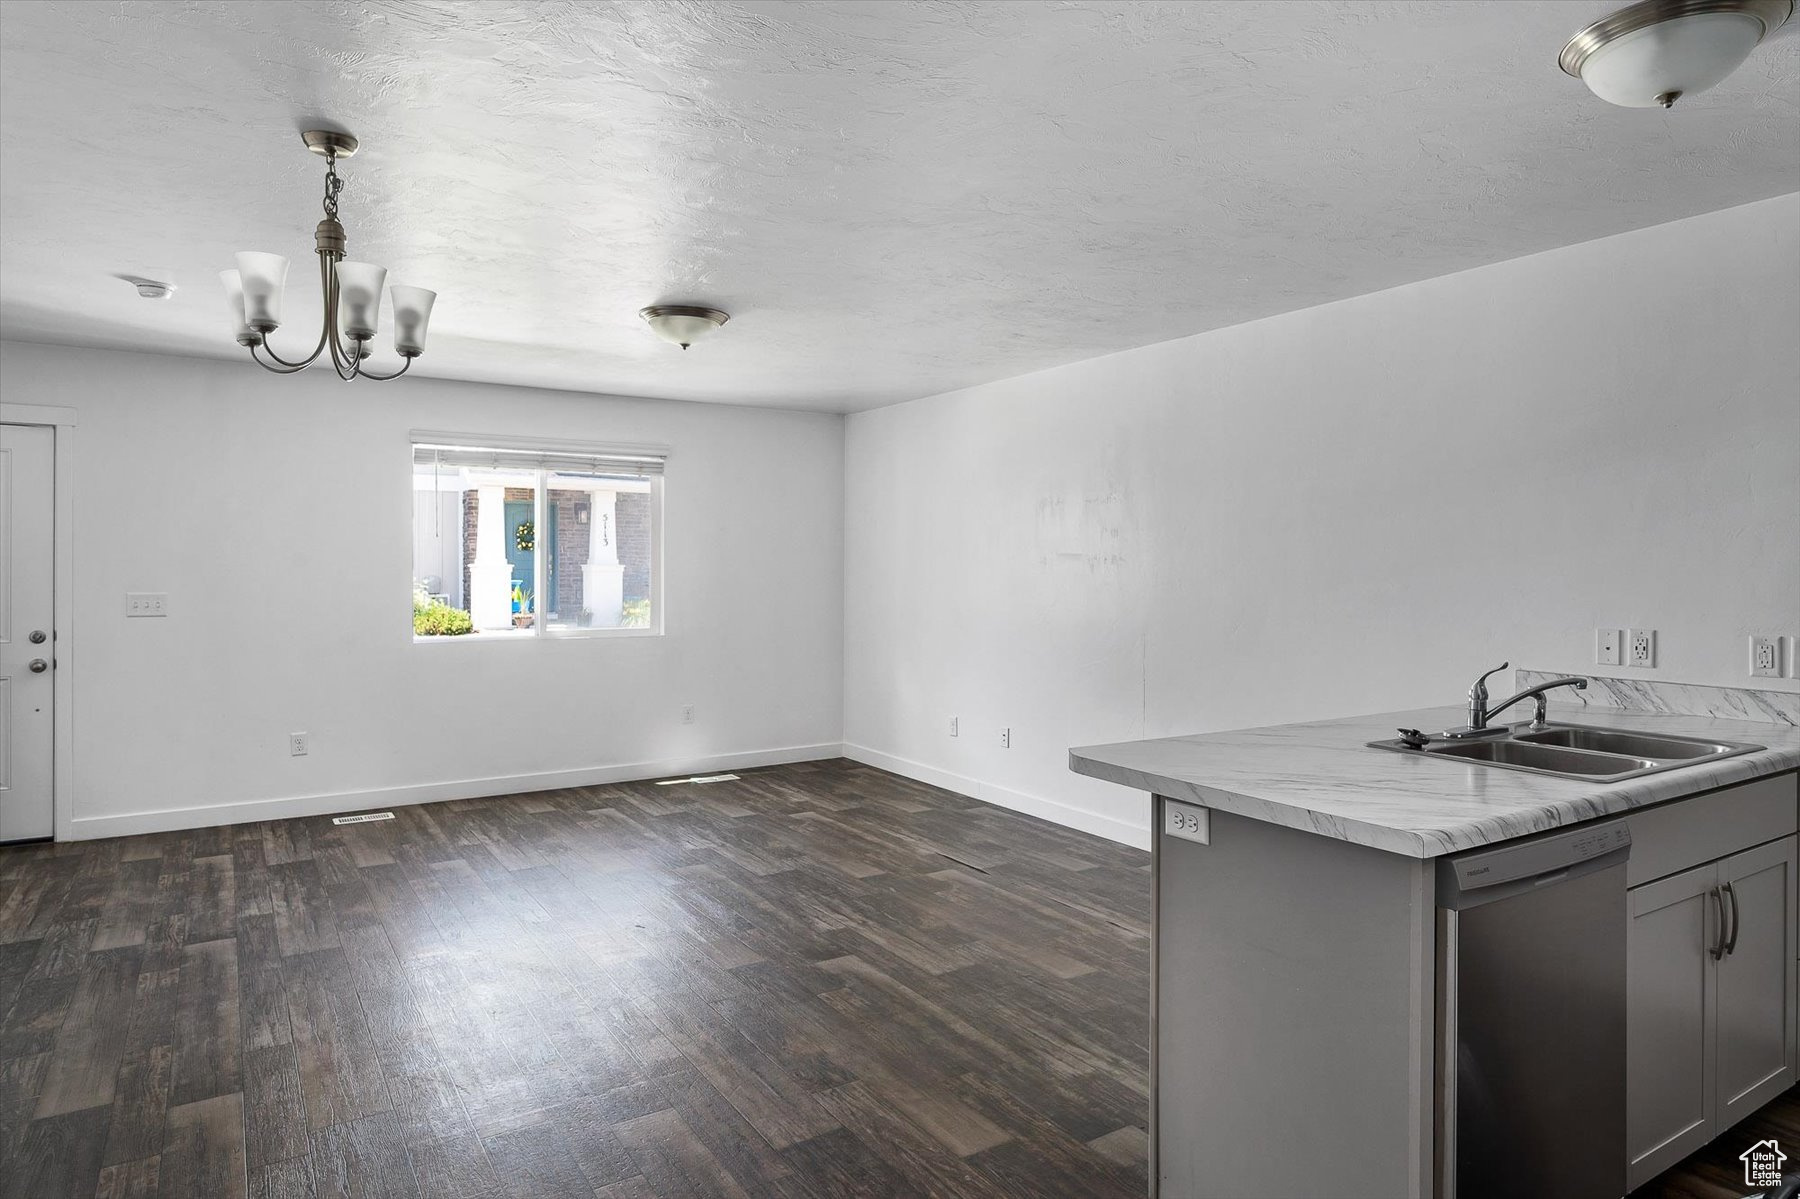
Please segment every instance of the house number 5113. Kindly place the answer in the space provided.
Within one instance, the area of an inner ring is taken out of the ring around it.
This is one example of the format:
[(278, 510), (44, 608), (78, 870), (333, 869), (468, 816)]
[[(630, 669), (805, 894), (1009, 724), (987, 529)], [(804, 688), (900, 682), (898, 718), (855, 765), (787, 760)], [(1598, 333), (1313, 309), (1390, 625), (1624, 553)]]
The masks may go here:
[(1166, 834), (1204, 844), (1209, 844), (1209, 810), (1165, 799), (1164, 804), (1165, 817), (1164, 830)]

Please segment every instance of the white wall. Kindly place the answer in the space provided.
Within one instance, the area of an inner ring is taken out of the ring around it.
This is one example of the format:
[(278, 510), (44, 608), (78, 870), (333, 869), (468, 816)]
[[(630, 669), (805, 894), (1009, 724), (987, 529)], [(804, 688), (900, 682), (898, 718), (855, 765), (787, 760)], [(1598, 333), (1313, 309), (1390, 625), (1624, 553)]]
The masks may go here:
[[(8, 402), (75, 407), (74, 626), (65, 656), (75, 696), (72, 836), (83, 837), (630, 777), (707, 765), (835, 755), (841, 734), (843, 420), (837, 416), (591, 396), (415, 378), (388, 384), (341, 384), (326, 372), (279, 379), (250, 366), (159, 356), (0, 343), (0, 385)], [(418, 428), (667, 445), (665, 637), (412, 644), (410, 626), (412, 492), (409, 431)], [(126, 591), (167, 591), (168, 619), (125, 619)], [(311, 733), (309, 756), (288, 757), (288, 732)], [(682, 726), (679, 706), (692, 703), (699, 719)]]
[[(1800, 195), (1789, 196), (849, 418), (847, 429), (846, 739), (854, 756), (1143, 844), (1144, 797), (1067, 772), (1068, 746), (1458, 702), (1475, 674), (1499, 663), (1592, 672), (1595, 625), (1659, 629), (1659, 663), (1639, 676), (1746, 687), (1746, 633), (1800, 634)], [(1012, 726), (1013, 749), (998, 748), (1000, 726)], [(1799, 690), (1794, 679), (1755, 684)]]

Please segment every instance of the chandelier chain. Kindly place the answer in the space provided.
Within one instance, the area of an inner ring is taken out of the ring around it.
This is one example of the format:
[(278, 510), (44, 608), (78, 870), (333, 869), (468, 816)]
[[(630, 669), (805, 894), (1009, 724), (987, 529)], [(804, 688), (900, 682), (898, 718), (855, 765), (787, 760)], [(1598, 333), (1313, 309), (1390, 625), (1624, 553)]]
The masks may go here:
[(338, 220), (338, 198), (345, 185), (345, 181), (336, 172), (336, 154), (327, 155), (328, 169), (323, 204), (325, 215), (330, 220)]

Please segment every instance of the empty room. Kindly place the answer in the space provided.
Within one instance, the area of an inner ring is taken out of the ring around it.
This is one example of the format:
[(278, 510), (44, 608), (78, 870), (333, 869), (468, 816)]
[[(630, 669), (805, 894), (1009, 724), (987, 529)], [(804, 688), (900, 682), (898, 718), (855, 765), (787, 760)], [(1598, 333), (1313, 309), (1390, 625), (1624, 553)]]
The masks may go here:
[(1800, 1199), (1800, 14), (1781, 0), (0, 0), (0, 1199)]

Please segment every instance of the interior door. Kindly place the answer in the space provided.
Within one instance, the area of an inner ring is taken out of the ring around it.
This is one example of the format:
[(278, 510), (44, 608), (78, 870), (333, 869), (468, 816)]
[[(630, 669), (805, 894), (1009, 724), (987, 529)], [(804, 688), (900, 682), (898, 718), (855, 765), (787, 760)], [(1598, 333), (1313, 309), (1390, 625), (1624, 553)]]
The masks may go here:
[(1714, 1123), (1714, 1061), (1708, 1019), (1715, 1002), (1711, 949), (1723, 940), (1715, 865), (1711, 863), (1628, 891), (1626, 1032), (1627, 1036), (1627, 1188), (1635, 1188), (1711, 1140)]
[(55, 671), (54, 608), (54, 431), (48, 427), (0, 424), (0, 842), (50, 837), (53, 833), (53, 764)]
[(1791, 1050), (1795, 1033), (1795, 931), (1792, 920), (1797, 840), (1790, 836), (1729, 857), (1718, 863), (1718, 881), (1724, 893), (1730, 923), (1725, 954), (1718, 962), (1716, 1042), (1718, 1111), (1717, 1128), (1721, 1132), (1759, 1108), (1794, 1082)]

